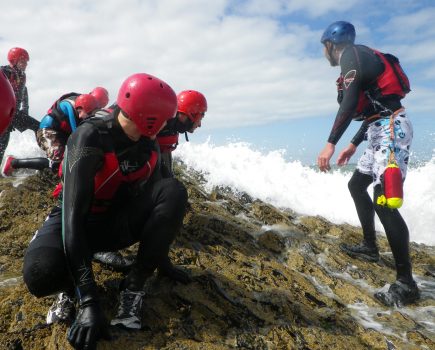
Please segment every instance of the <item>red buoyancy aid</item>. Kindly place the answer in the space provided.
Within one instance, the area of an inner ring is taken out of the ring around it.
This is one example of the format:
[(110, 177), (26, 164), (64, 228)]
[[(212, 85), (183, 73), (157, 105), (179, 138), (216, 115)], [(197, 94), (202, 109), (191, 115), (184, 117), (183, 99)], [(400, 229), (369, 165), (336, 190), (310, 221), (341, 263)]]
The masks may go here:
[(410, 91), (410, 87), (409, 80), (400, 65), (398, 59), (394, 56), (390, 54), (385, 54), (379, 51), (372, 49), (372, 50), (382, 61), (385, 67), (384, 71), (377, 79), (377, 85), (381, 92), (382, 96), (393, 95), (397, 95), (403, 98)]
[(179, 135), (180, 134), (176, 133), (173, 135), (167, 135), (161, 136), (157, 135), (157, 141), (160, 147), (161, 154), (162, 153), (167, 153), (171, 152), (176, 149), (176, 148), (178, 144)]
[[(154, 172), (158, 159), (158, 152), (152, 150), (150, 160), (145, 163), (143, 167), (136, 171), (127, 175), (123, 175), (120, 169), (119, 163), (115, 153), (111, 152), (105, 153), (104, 158), (104, 166), (96, 173), (94, 180), (94, 203), (92, 207), (92, 212), (103, 212), (107, 209), (107, 205), (114, 196), (122, 183), (132, 183), (138, 181), (145, 181), (149, 179)], [(62, 182), (58, 184), (53, 192), (53, 197), (57, 198), (63, 189)], [(58, 173), (61, 178), (62, 176), (63, 160)]]
[[(383, 73), (379, 75), (373, 85), (367, 90), (373, 100), (377, 100), (385, 96), (393, 95), (399, 96), (400, 99), (404, 97), (410, 90), (409, 80), (396, 57), (390, 54), (385, 54), (377, 50), (371, 49), (374, 54), (379, 57), (385, 67)], [(371, 103), (369, 99), (366, 95), (366, 91), (360, 91), (356, 112), (356, 116), (359, 116), (370, 103)]]

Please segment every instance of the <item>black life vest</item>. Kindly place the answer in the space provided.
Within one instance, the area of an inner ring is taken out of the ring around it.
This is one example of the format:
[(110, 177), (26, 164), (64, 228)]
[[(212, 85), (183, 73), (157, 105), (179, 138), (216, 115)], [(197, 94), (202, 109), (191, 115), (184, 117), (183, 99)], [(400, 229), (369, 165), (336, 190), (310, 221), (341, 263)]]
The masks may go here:
[[(72, 130), (68, 116), (64, 114), (60, 107), (60, 102), (67, 101), (74, 108), (75, 103), (76, 99), (80, 94), (74, 92), (70, 92), (63, 95), (57, 99), (47, 111), (47, 115), (50, 115), (58, 124), (58, 129), (68, 135), (70, 135), (73, 130)], [(74, 109), (74, 115), (78, 125), (79, 119), (75, 109)]]

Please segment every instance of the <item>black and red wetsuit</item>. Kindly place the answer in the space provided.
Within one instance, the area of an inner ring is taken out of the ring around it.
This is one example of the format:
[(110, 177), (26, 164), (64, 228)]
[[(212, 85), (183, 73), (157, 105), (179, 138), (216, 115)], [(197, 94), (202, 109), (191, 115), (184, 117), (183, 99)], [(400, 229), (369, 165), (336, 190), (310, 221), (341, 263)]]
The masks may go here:
[(63, 190), (62, 207), (55, 207), (47, 220), (38, 231), (27, 250), (24, 260), (24, 279), (31, 293), (37, 296), (44, 296), (75, 287), (79, 298), (83, 290), (96, 289), (92, 272), (91, 261), (93, 252), (118, 250), (140, 241), (135, 267), (145, 271), (154, 271), (162, 259), (166, 259), (170, 245), (181, 227), (187, 200), (186, 188), (175, 178), (163, 179), (160, 174), (158, 162), (158, 149), (155, 142), (143, 136), (137, 141), (133, 141), (127, 137), (114, 116), (115, 111), (107, 117), (95, 117), (83, 122), (70, 137), (67, 143), (63, 167)]
[[(336, 144), (339, 140), (353, 119), (354, 120), (363, 120), (387, 109), (391, 111), (395, 111), (402, 107), (400, 100), (402, 99), (404, 95), (400, 87), (399, 83), (391, 72), (391, 66), (381, 57), (377, 51), (362, 45), (350, 45), (344, 49), (340, 59), (341, 74), (339, 80), (341, 80), (342, 92), (342, 98), (339, 97), (340, 106), (335, 119), (332, 129), (328, 138), (329, 143)], [(363, 139), (366, 126), (365, 121), (362, 127), (352, 140), (352, 143), (358, 146)], [(368, 93), (379, 104), (373, 103), (367, 96)]]
[[(377, 51), (363, 45), (349, 45), (343, 51), (340, 60), (341, 74), (337, 82), (339, 93), (338, 100), (340, 104), (328, 141), (333, 144), (337, 143), (349, 125), (352, 120), (362, 120), (363, 124), (351, 141), (356, 147), (362, 142), (368, 127), (374, 123), (379, 123), (380, 118), (387, 118), (402, 107), (401, 100), (409, 90), (409, 82), (404, 74), (400, 75), (397, 71), (384, 55)], [(412, 271), (409, 252), (409, 234), (407, 226), (397, 209), (391, 209), (377, 205), (370, 197), (367, 191), (368, 186), (374, 183), (374, 174), (365, 174), (357, 168), (349, 182), (348, 186), (356, 207), (357, 213), (363, 229), (364, 240), (368, 246), (372, 247), (376, 245), (376, 235), (374, 217), (376, 212), (384, 228), (395, 259), (398, 280), (408, 283), (412, 280)], [(374, 199), (382, 194), (382, 185), (374, 185)], [(398, 61), (394, 56), (388, 55), (394, 59)], [(342, 99), (340, 95), (342, 87)]]

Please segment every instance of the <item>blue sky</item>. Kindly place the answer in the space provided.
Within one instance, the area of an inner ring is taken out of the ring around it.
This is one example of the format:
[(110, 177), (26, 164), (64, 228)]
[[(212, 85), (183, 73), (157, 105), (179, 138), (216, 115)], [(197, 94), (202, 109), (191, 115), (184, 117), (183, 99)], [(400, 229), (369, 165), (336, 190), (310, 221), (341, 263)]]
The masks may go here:
[[(357, 42), (396, 54), (400, 59), (410, 78), (413, 90), (404, 102), (415, 126), (415, 150), (427, 154), (434, 148), (433, 123), (435, 104), (435, 5), (434, 1), (330, 0), (315, 1), (303, 0), (252, 0), (240, 1), (218, 0), (123, 0), (98, 0), (91, 2), (83, 0), (15, 0), (1, 5), (0, 57), (6, 65), (6, 54), (10, 47), (21, 46), (29, 50), (28, 82), (31, 114), (39, 120), (57, 96), (70, 91), (86, 92), (98, 85), (106, 86), (113, 101), (119, 86), (128, 75), (138, 72), (151, 73), (168, 82), (175, 90), (196, 89), (203, 92), (209, 101), (209, 109), (202, 128), (190, 138), (194, 142), (202, 142), (210, 136), (212, 141), (219, 144), (235, 139), (252, 143), (257, 147), (266, 149), (287, 148), (289, 158), (301, 158), (306, 163), (316, 156), (326, 140), (337, 109), (335, 83), (340, 70), (330, 67), (323, 55), (319, 39), (326, 25), (337, 20), (351, 21), (356, 26)], [(347, 144), (358, 126), (354, 126), (343, 137), (339, 147)]]

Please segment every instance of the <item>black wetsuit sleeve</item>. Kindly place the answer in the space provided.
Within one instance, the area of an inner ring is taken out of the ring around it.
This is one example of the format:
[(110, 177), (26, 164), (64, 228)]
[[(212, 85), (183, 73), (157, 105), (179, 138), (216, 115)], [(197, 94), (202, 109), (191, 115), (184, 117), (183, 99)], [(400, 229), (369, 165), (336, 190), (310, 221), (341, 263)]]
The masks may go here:
[(21, 107), (21, 111), (23, 111), (25, 115), (28, 115), (29, 109), (28, 95), (28, 91), (26, 86), (24, 86), (23, 89), (23, 95)]
[(67, 261), (77, 292), (79, 299), (90, 292), (95, 294), (95, 283), (92, 270), (91, 259), (91, 251), (88, 245), (85, 228), (86, 219), (90, 211), (94, 196), (94, 179), (97, 172), (103, 164), (104, 158), (104, 154), (100, 144), (100, 138), (98, 130), (91, 123), (84, 123), (72, 134), (68, 140), (64, 160), (63, 172), (64, 178), (63, 201), (63, 240), (65, 253)]
[(365, 139), (365, 135), (367, 131), (369, 122), (364, 121), (361, 126), (360, 128), (352, 139), (351, 142), (351, 143), (357, 147), (358, 147), (361, 142)]
[(340, 60), (340, 65), (343, 78), (343, 97), (331, 131), (328, 140), (329, 143), (336, 144), (348, 127), (357, 108), (362, 81), (362, 75), (361, 64), (357, 49), (355, 46), (350, 46), (345, 49)]

